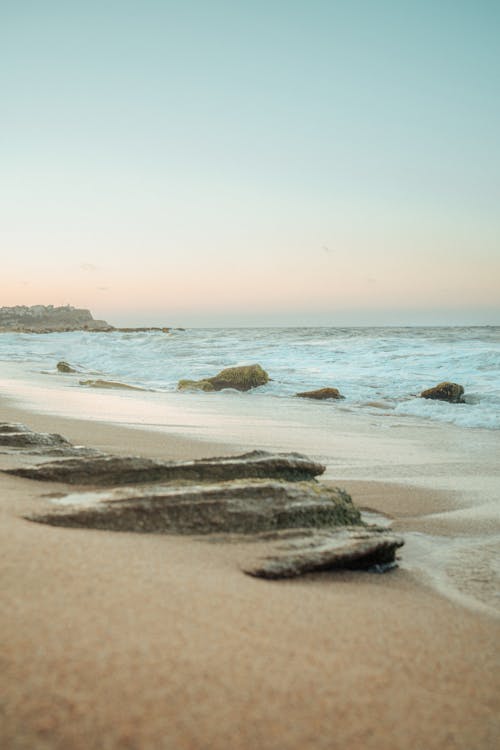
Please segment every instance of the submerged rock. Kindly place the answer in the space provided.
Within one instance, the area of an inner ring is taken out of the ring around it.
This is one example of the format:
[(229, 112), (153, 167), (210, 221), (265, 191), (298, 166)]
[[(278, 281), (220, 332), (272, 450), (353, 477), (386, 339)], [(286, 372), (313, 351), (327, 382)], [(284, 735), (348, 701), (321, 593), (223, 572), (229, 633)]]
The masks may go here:
[(66, 362), (64, 361), (59, 361), (56, 366), (58, 371), (62, 373), (74, 373), (77, 371), (72, 367)]
[(325, 387), (320, 389), (306, 392), (295, 393), (296, 397), (314, 399), (318, 400), (335, 399), (341, 399), (345, 398), (342, 396), (337, 388), (329, 387)]
[(322, 527), (360, 523), (360, 512), (352, 503), (350, 496), (341, 490), (328, 488), (312, 482), (289, 482), (273, 480), (244, 479), (227, 482), (179, 486), (127, 487), (106, 492), (76, 493), (58, 501), (59, 507), (51, 512), (33, 516), (31, 520), (57, 525), (150, 533), (203, 534), (224, 533), (255, 534), (272, 530), (297, 528)]
[(435, 386), (421, 392), (420, 396), (427, 399), (440, 400), (446, 401), (452, 403), (465, 403), (463, 398), (464, 390), (463, 386), (452, 382), (442, 382)]
[(80, 385), (95, 388), (112, 389), (110, 388), (131, 390), (140, 391), (145, 391), (146, 389), (140, 387), (127, 384), (119, 382), (103, 380), (97, 379), (99, 380), (83, 380), (79, 381)]
[(203, 380), (195, 381), (191, 380), (181, 379), (178, 383), (178, 390), (200, 390), (206, 392), (211, 392), (215, 391), (213, 384), (207, 380)]
[(266, 556), (246, 566), (244, 570), (247, 574), (268, 579), (275, 579), (296, 577), (306, 573), (337, 569), (368, 569), (378, 566), (383, 570), (394, 564), (396, 550), (404, 544), (402, 538), (378, 529), (349, 528), (332, 531), (315, 531), (310, 535), (302, 534), (296, 538), (289, 538), (276, 544)]
[(258, 364), (227, 368), (212, 377), (196, 381), (190, 380), (180, 380), (178, 384), (178, 390), (195, 389), (206, 391), (218, 391), (230, 388), (242, 391), (246, 391), (265, 384), (269, 381), (268, 373)]
[(237, 456), (209, 458), (189, 461), (163, 461), (132, 456), (126, 457), (105, 455), (47, 462), (36, 466), (11, 469), (8, 473), (37, 480), (89, 485), (99, 485), (110, 486), (146, 482), (187, 480), (192, 481), (221, 481), (243, 478), (277, 478), (292, 481), (307, 480), (323, 473), (326, 467), (298, 453), (274, 454), (263, 451), (255, 451)]

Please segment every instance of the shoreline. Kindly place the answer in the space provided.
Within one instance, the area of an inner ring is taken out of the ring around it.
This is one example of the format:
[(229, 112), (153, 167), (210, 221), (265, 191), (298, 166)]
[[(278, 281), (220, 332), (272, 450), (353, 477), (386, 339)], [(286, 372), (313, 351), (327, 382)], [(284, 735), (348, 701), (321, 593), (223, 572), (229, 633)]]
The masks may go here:
[[(424, 747), (434, 750), (490, 750), (498, 741), (499, 680), (494, 668), (500, 623), (485, 610), (467, 608), (437, 592), (418, 571), (403, 566), (383, 576), (349, 571), (309, 575), (292, 581), (268, 582), (243, 576), (240, 569), (246, 553), (244, 544), (218, 544), (182, 537), (49, 527), (24, 520), (22, 516), (39, 507), (44, 495), (62, 488), (0, 474), (1, 510), (2, 588), (5, 614), (0, 620), (1, 702), (5, 719), (0, 730), (0, 744), (10, 750), (87, 750), (88, 746), (114, 750), (155, 750), (162, 748), (262, 750), (330, 750), (348, 745), (369, 750), (403, 750)], [(116, 453), (178, 459), (242, 452), (239, 446), (133, 426), (37, 413), (4, 396), (0, 400), (0, 419), (24, 422), (34, 429), (60, 432), (72, 441)], [(450, 513), (468, 510), (467, 494), (458, 498), (453, 491), (384, 480), (376, 478), (343, 479), (337, 483), (351, 491), (355, 503), (391, 517), (394, 528), (408, 539), (401, 560), (411, 553), (407, 529), (433, 512)]]
[[(249, 400), (224, 396), (215, 402), (212, 395), (150, 394), (75, 388), (56, 376), (24, 371), (25, 379), (14, 380), (12, 374), (20, 371), (19, 365), (6, 367), (12, 377), (0, 381), (15, 391), (3, 395), (0, 406), (9, 421), (23, 421), (36, 430), (61, 433), (73, 442), (109, 452), (170, 460), (196, 459), (217, 455), (233, 455), (260, 448), (277, 451), (300, 451), (326, 464), (327, 469), (320, 481), (346, 489), (358, 506), (387, 519), (393, 531), (403, 534), (406, 541), (400, 565), (420, 582), (467, 608), (500, 618), (500, 579), (494, 564), (495, 551), (500, 549), (500, 505), (498, 501), (500, 471), (495, 458), (500, 449), (500, 435), (489, 430), (471, 429), (475, 439), (462, 456), (464, 431), (457, 426), (403, 419), (388, 425), (386, 421), (343, 415), (335, 434), (328, 433), (328, 424), (308, 429), (308, 441), (296, 432), (293, 414), (288, 426), (277, 421), (284, 411), (262, 421), (262, 409), (253, 393)], [(316, 414), (325, 413), (323, 404), (311, 404)], [(388, 463), (387, 456), (393, 452), (395, 457)], [(152, 425), (150, 415), (159, 415)], [(473, 572), (464, 576), (464, 567)], [(248, 412), (240, 411), (242, 402)]]

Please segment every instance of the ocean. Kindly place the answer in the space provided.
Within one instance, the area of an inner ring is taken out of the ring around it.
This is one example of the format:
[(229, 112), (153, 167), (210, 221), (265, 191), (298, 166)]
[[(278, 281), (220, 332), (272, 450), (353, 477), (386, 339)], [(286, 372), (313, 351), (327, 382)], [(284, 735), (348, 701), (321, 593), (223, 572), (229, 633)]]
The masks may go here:
[[(175, 392), (179, 378), (197, 379), (210, 376), (229, 366), (260, 363), (272, 379), (266, 386), (239, 396), (250, 408), (256, 394), (269, 400), (290, 399), (296, 392), (328, 386), (339, 388), (345, 400), (322, 402), (322, 409), (368, 415), (373, 414), (452, 423), (464, 428), (500, 429), (500, 326), (485, 327), (242, 328), (173, 330), (168, 334), (157, 332), (72, 333), (34, 334), (7, 333), (0, 335), (0, 362), (21, 364), (32, 372), (56, 373), (56, 363), (63, 359), (79, 370), (79, 374), (64, 376), (66, 385), (82, 390), (79, 380), (89, 378), (115, 380), (159, 393)], [(420, 391), (445, 380), (461, 383), (465, 389), (465, 405), (419, 399)], [(209, 400), (222, 395), (207, 393), (202, 398)], [(187, 405), (194, 394), (182, 393)]]

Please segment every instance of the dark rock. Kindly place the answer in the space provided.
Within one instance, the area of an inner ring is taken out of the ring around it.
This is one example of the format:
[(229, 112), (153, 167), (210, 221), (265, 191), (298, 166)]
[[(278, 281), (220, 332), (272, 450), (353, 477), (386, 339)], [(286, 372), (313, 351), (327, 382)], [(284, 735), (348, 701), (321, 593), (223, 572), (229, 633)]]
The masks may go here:
[(57, 370), (62, 373), (74, 373), (77, 371), (72, 367), (65, 361), (61, 361), (57, 363)]
[(314, 399), (318, 400), (335, 399), (341, 399), (345, 398), (342, 396), (337, 388), (327, 387), (321, 389), (305, 392), (296, 393), (296, 397)]
[(136, 386), (134, 386), (119, 382), (103, 380), (97, 379), (99, 380), (80, 380), (79, 383), (84, 386), (96, 388), (109, 389), (122, 389), (140, 391), (145, 391), (146, 389)]
[(289, 538), (276, 544), (270, 554), (255, 562), (245, 566), (244, 570), (247, 574), (268, 579), (275, 579), (296, 577), (309, 572), (337, 569), (369, 569), (379, 565), (381, 569), (386, 569), (394, 563), (396, 550), (404, 544), (402, 538), (378, 529), (362, 528), (361, 527), (332, 531), (314, 531), (310, 536), (302, 534), (296, 538)]
[(323, 527), (360, 523), (360, 514), (347, 493), (337, 489), (330, 489), (313, 482), (291, 482), (252, 479), (200, 485), (122, 488), (106, 492), (76, 493), (60, 500), (57, 510), (31, 517), (30, 519), (56, 525), (151, 533), (202, 534), (225, 533), (254, 534), (265, 531), (280, 529)]
[(230, 388), (242, 391), (247, 391), (256, 387), (263, 385), (269, 381), (269, 377), (266, 371), (258, 364), (245, 366), (226, 368), (213, 377), (203, 379), (198, 381), (188, 380), (180, 380), (178, 384), (178, 390), (195, 389), (206, 391), (218, 391)]
[(48, 447), (66, 445), (71, 445), (64, 437), (59, 434), (53, 433), (40, 433), (29, 431), (23, 431), (15, 432), (0, 432), (0, 445), (15, 448)]
[(465, 403), (463, 398), (464, 390), (463, 386), (452, 382), (443, 382), (433, 387), (424, 391), (419, 395), (423, 398), (437, 400), (441, 400), (453, 403)]
[(275, 478), (296, 481), (310, 479), (325, 472), (324, 466), (302, 455), (294, 453), (273, 454), (262, 451), (253, 452), (237, 456), (209, 458), (192, 461), (164, 462), (141, 457), (101, 456), (54, 461), (35, 466), (18, 468), (6, 471), (12, 474), (42, 481), (65, 482), (71, 484), (96, 485), (110, 486), (146, 482), (187, 480), (192, 481), (222, 481), (241, 478)]
[(0, 423), (0, 434), (26, 432), (32, 432), (29, 428), (23, 424), (19, 423), (7, 423), (3, 422), (5, 423)]

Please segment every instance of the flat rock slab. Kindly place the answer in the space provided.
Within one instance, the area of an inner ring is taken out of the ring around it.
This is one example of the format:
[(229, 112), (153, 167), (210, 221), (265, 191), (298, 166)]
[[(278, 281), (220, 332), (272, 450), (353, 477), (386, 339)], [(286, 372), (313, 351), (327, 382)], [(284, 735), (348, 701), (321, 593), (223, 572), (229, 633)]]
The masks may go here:
[(2, 422), (0, 426), (0, 453), (21, 454), (69, 457), (92, 456), (103, 455), (100, 451), (82, 446), (75, 446), (60, 434), (35, 432), (23, 424)]
[(27, 426), (21, 423), (4, 422), (0, 422), (0, 434), (4, 434), (24, 432), (33, 432)]
[(0, 446), (6, 446), (14, 448), (39, 447), (49, 447), (65, 445), (71, 445), (62, 435), (55, 433), (41, 433), (24, 430), (20, 431), (12, 431), (0, 432)]
[(396, 552), (404, 543), (402, 538), (379, 529), (361, 528), (346, 528), (333, 531), (317, 531), (310, 535), (304, 535), (278, 542), (272, 547), (269, 554), (244, 567), (244, 572), (252, 576), (269, 579), (293, 578), (310, 572), (341, 569), (377, 569), (383, 571), (394, 565)]
[(102, 455), (47, 462), (36, 466), (11, 469), (7, 472), (20, 476), (37, 480), (83, 485), (108, 486), (161, 481), (222, 481), (244, 478), (274, 478), (292, 481), (308, 480), (323, 473), (326, 467), (298, 453), (276, 454), (261, 451), (255, 451), (237, 456), (210, 458), (191, 461), (172, 461), (166, 462), (140, 457), (125, 457)]
[(328, 488), (313, 482), (290, 482), (274, 480), (246, 479), (199, 485), (187, 484), (178, 486), (126, 487), (107, 491), (75, 493), (53, 500), (54, 510), (31, 516), (30, 520), (54, 525), (147, 533), (195, 534), (200, 535), (218, 533), (256, 534), (262, 532), (293, 528), (328, 527), (361, 523), (360, 511), (352, 504), (350, 496), (341, 490)]

